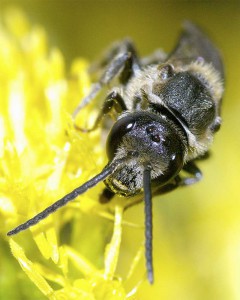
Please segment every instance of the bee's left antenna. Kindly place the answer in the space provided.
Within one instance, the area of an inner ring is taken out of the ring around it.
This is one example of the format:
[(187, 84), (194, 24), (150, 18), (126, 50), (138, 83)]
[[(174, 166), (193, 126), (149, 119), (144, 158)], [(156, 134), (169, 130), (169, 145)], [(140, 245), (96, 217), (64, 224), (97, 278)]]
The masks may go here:
[(146, 263), (148, 280), (152, 285), (154, 280), (153, 272), (153, 268), (152, 247), (152, 227), (153, 229), (152, 220), (152, 203), (151, 182), (151, 168), (150, 166), (146, 166), (143, 173), (143, 187), (144, 191), (145, 213), (145, 249)]
[[(35, 225), (36, 224), (40, 221), (45, 218), (49, 215), (54, 212), (61, 207), (65, 205), (69, 202), (73, 200), (78, 196), (82, 194), (92, 187), (99, 183), (101, 181), (102, 181), (110, 175), (123, 161), (123, 159), (119, 159), (108, 165), (97, 175), (91, 179), (62, 198), (51, 205), (35, 216), (24, 223), (18, 226), (14, 229), (8, 232), (7, 235), (9, 236), (14, 235), (22, 231), (27, 229), (31, 226)], [(126, 157), (125, 160), (126, 162)]]

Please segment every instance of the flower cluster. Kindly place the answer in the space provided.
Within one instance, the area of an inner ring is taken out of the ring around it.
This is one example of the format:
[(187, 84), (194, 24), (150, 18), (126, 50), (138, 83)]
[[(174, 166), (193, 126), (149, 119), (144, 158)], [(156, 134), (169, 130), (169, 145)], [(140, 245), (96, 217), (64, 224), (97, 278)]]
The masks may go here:
[[(27, 231), (9, 239), (6, 236), (6, 232), (28, 219), (67, 193), (87, 180), (104, 166), (104, 157), (100, 143), (100, 131), (89, 134), (78, 132), (73, 128), (71, 113), (84, 95), (88, 92), (90, 81), (86, 71), (88, 63), (81, 59), (75, 60), (67, 72), (64, 59), (59, 49), (49, 47), (45, 30), (39, 26), (32, 26), (22, 12), (16, 9), (12, 9), (2, 14), (0, 22), (0, 95), (1, 102), (0, 115), (0, 211), (1, 233), (5, 240), (9, 242), (12, 253), (26, 274), (24, 281), (30, 279), (44, 295), (51, 299), (126, 299), (127, 293), (130, 299), (136, 287), (131, 291), (126, 291), (125, 285), (128, 280), (115, 275), (116, 266), (118, 261), (122, 227), (122, 206), (115, 205), (115, 216), (110, 220), (100, 216), (101, 210), (97, 202), (98, 195), (102, 187), (101, 184), (88, 192), (62, 210), (49, 217)], [(88, 126), (94, 119), (96, 112), (87, 108), (81, 113), (81, 119), (84, 126)], [(126, 278), (130, 277), (141, 256), (142, 248), (134, 261), (129, 274)], [(24, 297), (32, 300), (32, 294)], [(17, 277), (21, 271), (19, 267), (18, 273), (13, 275)]]

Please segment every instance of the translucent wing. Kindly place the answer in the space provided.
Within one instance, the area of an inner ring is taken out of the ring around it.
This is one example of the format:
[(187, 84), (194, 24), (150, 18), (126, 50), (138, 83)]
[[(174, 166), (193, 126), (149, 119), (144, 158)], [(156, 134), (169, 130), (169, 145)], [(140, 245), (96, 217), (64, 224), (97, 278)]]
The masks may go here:
[(221, 78), (225, 77), (224, 76), (224, 70), (222, 62), (221, 56), (218, 50), (204, 33), (195, 25), (190, 22), (184, 22), (184, 29), (180, 37), (178, 44), (169, 56), (167, 61), (181, 61), (186, 64), (187, 62), (204, 59), (203, 60), (208, 63), (211, 63), (214, 68), (220, 73)]

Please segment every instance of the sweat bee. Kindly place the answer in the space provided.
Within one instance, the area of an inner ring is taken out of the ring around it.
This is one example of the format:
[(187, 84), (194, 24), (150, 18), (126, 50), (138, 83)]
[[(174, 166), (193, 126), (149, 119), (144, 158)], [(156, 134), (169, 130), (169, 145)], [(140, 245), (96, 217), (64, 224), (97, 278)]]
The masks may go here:
[[(74, 120), (79, 111), (94, 99), (107, 86), (118, 80), (118, 84), (111, 88), (100, 110), (93, 127), (84, 131), (91, 131), (98, 127), (105, 115), (114, 111), (117, 116), (116, 120), (109, 132), (106, 144), (106, 149), (109, 162), (100, 173), (53, 204), (29, 220), (8, 232), (9, 237), (34, 225), (55, 211), (103, 180), (106, 186), (101, 197), (101, 202), (108, 202), (116, 194), (129, 198), (142, 193), (145, 204), (145, 251), (147, 272), (149, 282), (153, 284), (152, 239), (152, 195), (158, 195), (172, 191), (178, 187), (194, 184), (201, 179), (202, 173), (195, 164), (196, 160), (206, 155), (212, 142), (215, 132), (219, 130), (221, 123), (220, 111), (223, 92), (223, 81), (224, 73), (222, 61), (219, 52), (208, 38), (194, 25), (187, 22), (174, 50), (168, 56), (162, 52), (157, 52), (146, 58), (139, 58), (132, 42), (128, 38), (116, 44), (108, 51), (97, 65), (98, 69), (103, 69), (99, 81), (92, 85), (90, 92), (82, 101), (73, 114)], [(181, 169), (188, 173), (189, 177), (183, 177), (180, 173)]]

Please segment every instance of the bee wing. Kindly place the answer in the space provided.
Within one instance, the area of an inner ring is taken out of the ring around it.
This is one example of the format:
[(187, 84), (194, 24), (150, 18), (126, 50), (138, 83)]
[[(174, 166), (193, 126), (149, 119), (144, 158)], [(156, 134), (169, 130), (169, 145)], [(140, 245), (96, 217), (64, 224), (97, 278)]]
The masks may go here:
[(178, 43), (176, 47), (173, 51), (169, 56), (168, 60), (173, 61), (179, 61), (185, 64), (189, 62), (194, 61), (198, 59), (204, 59), (207, 63), (211, 63), (214, 68), (219, 72), (222, 78), (224, 77), (224, 70), (222, 62), (221, 56), (218, 50), (203, 32), (195, 25), (188, 21), (184, 23), (184, 30), (181, 35)]

